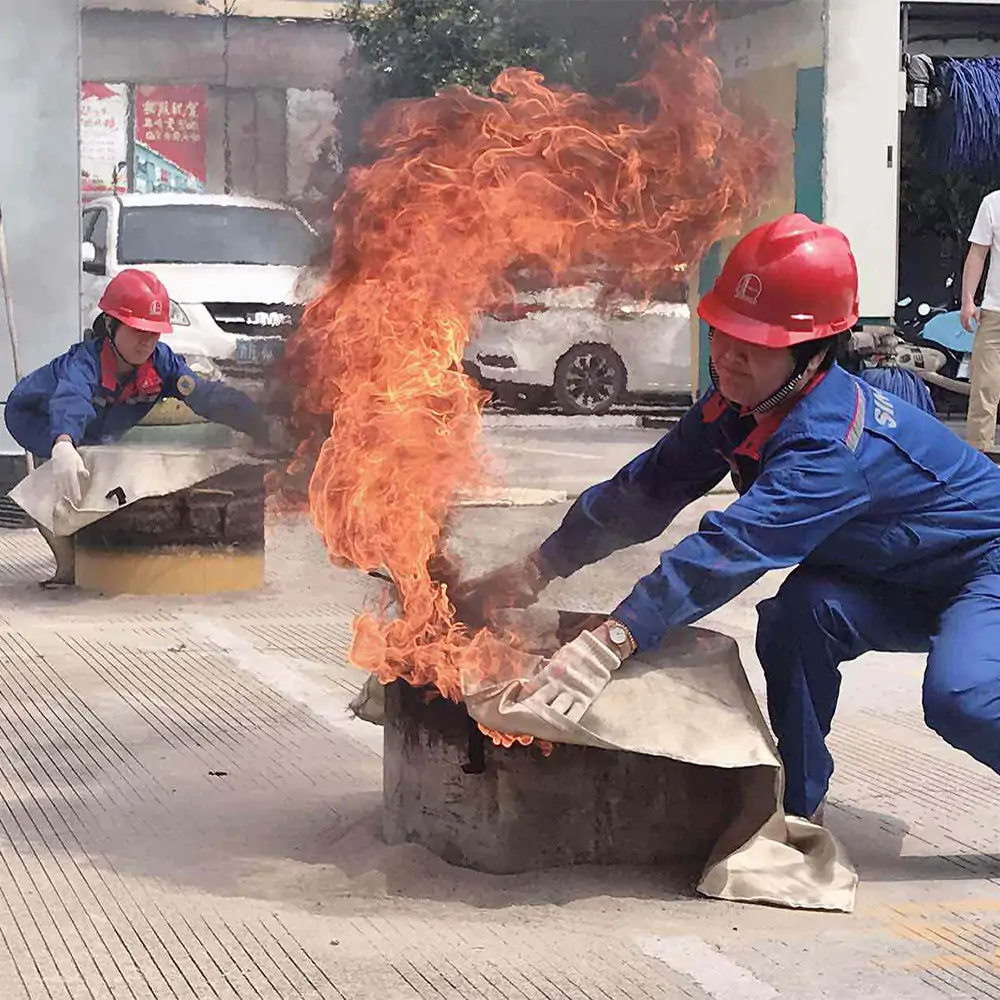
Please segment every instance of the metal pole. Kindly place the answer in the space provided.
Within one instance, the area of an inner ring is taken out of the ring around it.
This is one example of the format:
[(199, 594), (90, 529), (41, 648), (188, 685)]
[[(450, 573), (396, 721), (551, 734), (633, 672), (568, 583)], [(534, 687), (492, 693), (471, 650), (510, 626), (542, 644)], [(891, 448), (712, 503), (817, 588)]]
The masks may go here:
[[(12, 295), (10, 285), (10, 274), (2, 207), (0, 207), (0, 284), (2, 282), (6, 319), (12, 354), (12, 362), (15, 382), (19, 382), (22, 376), (20, 361), (19, 344), (16, 331)], [(27, 471), (29, 475), (34, 471), (34, 463), (33, 458), (29, 451), (25, 450), (25, 456)]]
[(209, 9), (222, 20), (222, 29), (223, 49), (222, 53), (223, 65), (224, 119), (223, 124), (224, 190), (226, 194), (231, 194), (233, 189), (232, 160), (230, 133), (230, 91), (229, 40), (229, 18), (235, 14), (239, 0), (223, 0), (221, 9), (209, 0), (196, 0), (196, 4)]
[(136, 129), (138, 90), (136, 84), (132, 83), (127, 85), (127, 114), (126, 185), (128, 193), (135, 191)]
[(226, 194), (231, 194), (233, 189), (232, 156), (230, 134), (230, 96), (229, 37), (229, 19), (232, 12), (235, 8), (235, 4), (230, 4), (229, 0), (224, 1), (222, 13), (223, 50), (224, 88), (224, 189)]

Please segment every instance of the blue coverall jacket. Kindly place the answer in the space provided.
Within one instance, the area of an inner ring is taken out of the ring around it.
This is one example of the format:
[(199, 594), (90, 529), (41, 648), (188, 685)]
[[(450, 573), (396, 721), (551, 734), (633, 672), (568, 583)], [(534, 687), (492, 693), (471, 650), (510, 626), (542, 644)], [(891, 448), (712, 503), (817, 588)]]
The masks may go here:
[(769, 708), (787, 773), (789, 810), (809, 816), (825, 792), (833, 768), (824, 744), (839, 692), (839, 664), (869, 650), (932, 650), (923, 692), (926, 721), (951, 742), (1000, 772), (1000, 469), (931, 416), (834, 366), (786, 411), (758, 421), (735, 410), (711, 389), (658, 444), (610, 479), (584, 493), (540, 551), (557, 575), (565, 577), (621, 548), (658, 537), (680, 511), (732, 473), (741, 496), (726, 509), (706, 514), (698, 530), (667, 551), (613, 614), (631, 629), (640, 649), (656, 646), (670, 629), (694, 622), (731, 600), (768, 571), (799, 566), (774, 599), (761, 605), (758, 649), (768, 682)]
[(161, 398), (182, 399), (196, 413), (210, 421), (225, 424), (260, 441), (267, 441), (266, 415), (245, 394), (223, 383), (201, 379), (166, 344), (158, 343), (151, 358), (120, 384), (116, 372), (115, 357), (105, 337), (73, 345), (67, 352), (21, 379), (9, 395), (5, 408), (5, 423), (17, 443), (40, 458), (48, 458), (56, 438), (67, 434), (75, 445), (95, 445), (114, 442), (143, 419)]

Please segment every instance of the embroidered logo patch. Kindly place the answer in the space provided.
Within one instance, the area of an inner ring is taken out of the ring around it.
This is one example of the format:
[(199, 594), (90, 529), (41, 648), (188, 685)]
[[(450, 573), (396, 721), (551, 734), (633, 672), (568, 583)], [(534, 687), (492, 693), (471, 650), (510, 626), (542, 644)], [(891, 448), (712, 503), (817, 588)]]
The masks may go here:
[(177, 389), (181, 396), (186, 397), (190, 395), (194, 390), (196, 386), (196, 381), (193, 376), (186, 374), (179, 377), (177, 381)]

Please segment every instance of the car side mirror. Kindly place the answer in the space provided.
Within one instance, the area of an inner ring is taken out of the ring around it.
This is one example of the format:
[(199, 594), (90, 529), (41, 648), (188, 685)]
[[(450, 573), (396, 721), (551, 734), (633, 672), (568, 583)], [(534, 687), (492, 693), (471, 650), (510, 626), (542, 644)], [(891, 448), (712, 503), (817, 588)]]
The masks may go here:
[(93, 274), (102, 275), (106, 273), (106, 269), (104, 263), (98, 259), (97, 249), (92, 242), (87, 241), (82, 244), (81, 251), (82, 267), (85, 272)]

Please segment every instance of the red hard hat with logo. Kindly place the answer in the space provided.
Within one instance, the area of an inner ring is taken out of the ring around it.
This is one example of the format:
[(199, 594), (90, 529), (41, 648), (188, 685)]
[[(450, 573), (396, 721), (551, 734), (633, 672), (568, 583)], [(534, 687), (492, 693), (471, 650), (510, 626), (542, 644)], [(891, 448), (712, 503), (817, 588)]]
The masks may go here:
[(101, 311), (129, 326), (148, 332), (163, 334), (172, 332), (169, 294), (160, 280), (152, 273), (136, 269), (127, 269), (115, 276), (105, 290), (98, 306)]
[(836, 335), (851, 329), (857, 323), (859, 312), (857, 264), (847, 237), (838, 229), (814, 222), (802, 214), (792, 214), (755, 228), (733, 248), (711, 292), (700, 301), (698, 315), (713, 328), (736, 339), (772, 348), (783, 348)]

